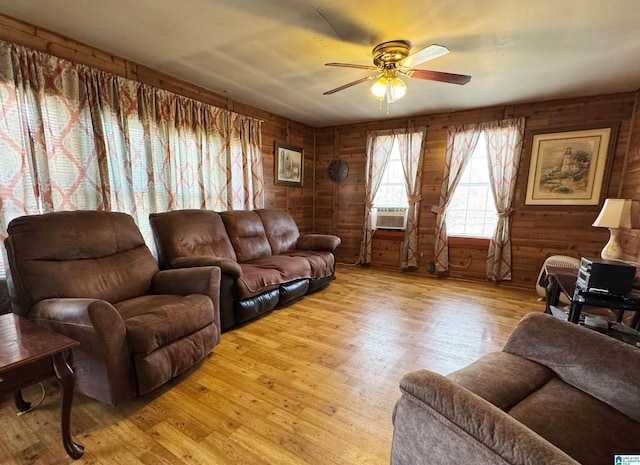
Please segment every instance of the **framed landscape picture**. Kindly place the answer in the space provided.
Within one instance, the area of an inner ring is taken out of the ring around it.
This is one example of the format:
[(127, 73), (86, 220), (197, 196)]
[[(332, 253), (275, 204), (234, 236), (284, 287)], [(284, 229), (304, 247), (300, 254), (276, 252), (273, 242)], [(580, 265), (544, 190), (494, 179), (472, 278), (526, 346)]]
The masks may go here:
[(275, 172), (274, 179), (276, 185), (284, 185), (298, 187), (302, 187), (303, 183), (304, 153), (303, 149), (293, 147), (280, 144), (277, 144), (275, 161), (274, 166)]
[(612, 123), (604, 126), (553, 132), (537, 132), (533, 134), (531, 142), (531, 156), (525, 204), (530, 205), (599, 205), (603, 191), (603, 183), (606, 178), (607, 172), (617, 133), (617, 124)]

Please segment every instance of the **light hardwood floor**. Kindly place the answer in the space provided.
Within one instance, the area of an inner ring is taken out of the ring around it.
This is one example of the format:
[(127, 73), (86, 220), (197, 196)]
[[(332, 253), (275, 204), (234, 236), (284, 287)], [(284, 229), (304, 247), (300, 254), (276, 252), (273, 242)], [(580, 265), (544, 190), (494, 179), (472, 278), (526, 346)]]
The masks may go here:
[[(469, 283), (358, 267), (338, 266), (337, 278), (329, 287), (293, 305), (223, 335), (212, 356), (195, 369), (148, 396), (116, 409), (76, 394), (72, 411), (72, 435), (87, 448), (77, 464), (208, 464), (285, 465), (294, 464), (333, 465), (388, 465), (392, 432), (391, 414), (399, 395), (398, 381), (404, 373), (423, 368), (446, 374), (464, 366), (490, 351), (499, 350), (519, 319), (527, 313), (544, 309), (534, 291), (521, 291), (488, 284)], [(39, 408), (18, 418), (11, 398), (0, 403), (0, 463), (66, 464), (75, 462), (64, 453), (59, 437), (59, 396), (53, 382), (44, 383), (48, 395)], [(29, 401), (37, 399), (41, 388), (34, 386), (24, 392)]]

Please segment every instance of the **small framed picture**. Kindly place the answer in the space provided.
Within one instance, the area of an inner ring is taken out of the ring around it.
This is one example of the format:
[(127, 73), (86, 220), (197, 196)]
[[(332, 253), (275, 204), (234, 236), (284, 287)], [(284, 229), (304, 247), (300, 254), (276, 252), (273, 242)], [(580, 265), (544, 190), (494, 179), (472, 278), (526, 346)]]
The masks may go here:
[(560, 131), (534, 133), (531, 142), (531, 156), (525, 205), (598, 205), (606, 189), (605, 181), (613, 154), (617, 132), (617, 124), (608, 124), (601, 127), (583, 128)]
[(296, 187), (302, 187), (303, 183), (304, 153), (303, 149), (280, 144), (276, 145), (276, 153), (274, 166), (275, 172), (274, 176), (275, 184)]

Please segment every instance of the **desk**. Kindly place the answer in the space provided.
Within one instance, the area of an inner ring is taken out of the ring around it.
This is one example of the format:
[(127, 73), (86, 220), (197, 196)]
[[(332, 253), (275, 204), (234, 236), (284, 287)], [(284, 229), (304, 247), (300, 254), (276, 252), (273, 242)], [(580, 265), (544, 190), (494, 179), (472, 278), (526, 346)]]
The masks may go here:
[(62, 335), (38, 326), (33, 322), (12, 313), (0, 315), (0, 395), (14, 392), (15, 406), (21, 411), (27, 411), (31, 405), (23, 400), (20, 390), (25, 387), (53, 376), (59, 381), (61, 388), (61, 431), (62, 441), (66, 451), (72, 458), (76, 459), (82, 456), (84, 448), (72, 440), (70, 433), (70, 413), (75, 381), (73, 373), (65, 359), (65, 352), (69, 349), (78, 345), (77, 341)]
[[(620, 321), (623, 311), (635, 311), (629, 326), (635, 329), (640, 329), (640, 293), (634, 292), (624, 296), (605, 295), (586, 292), (576, 288), (577, 270), (549, 267), (547, 279), (548, 279), (546, 304), (546, 312), (551, 313), (550, 306), (558, 306), (559, 298), (561, 293), (567, 296), (571, 302), (568, 320), (578, 324), (583, 305), (608, 308), (620, 311), (618, 321)], [(603, 330), (605, 334), (633, 343), (629, 337), (622, 337), (617, 330)]]

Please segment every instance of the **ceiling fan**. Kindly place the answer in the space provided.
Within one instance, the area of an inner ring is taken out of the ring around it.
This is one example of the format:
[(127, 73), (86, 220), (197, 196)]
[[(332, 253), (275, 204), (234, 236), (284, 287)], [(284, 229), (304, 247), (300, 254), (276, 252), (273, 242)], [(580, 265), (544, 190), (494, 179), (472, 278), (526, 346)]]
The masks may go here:
[(376, 79), (371, 89), (373, 95), (381, 101), (386, 100), (391, 103), (404, 96), (407, 88), (405, 83), (397, 76), (401, 75), (416, 79), (430, 80), (461, 85), (470, 82), (471, 76), (465, 75), (419, 69), (413, 67), (450, 53), (449, 49), (440, 45), (431, 45), (413, 53), (409, 53), (411, 45), (409, 41), (403, 40), (395, 40), (381, 43), (374, 47), (372, 53), (374, 66), (344, 63), (325, 63), (326, 66), (344, 67), (376, 71), (375, 75), (367, 76), (330, 90), (323, 95), (330, 95), (361, 83)]

